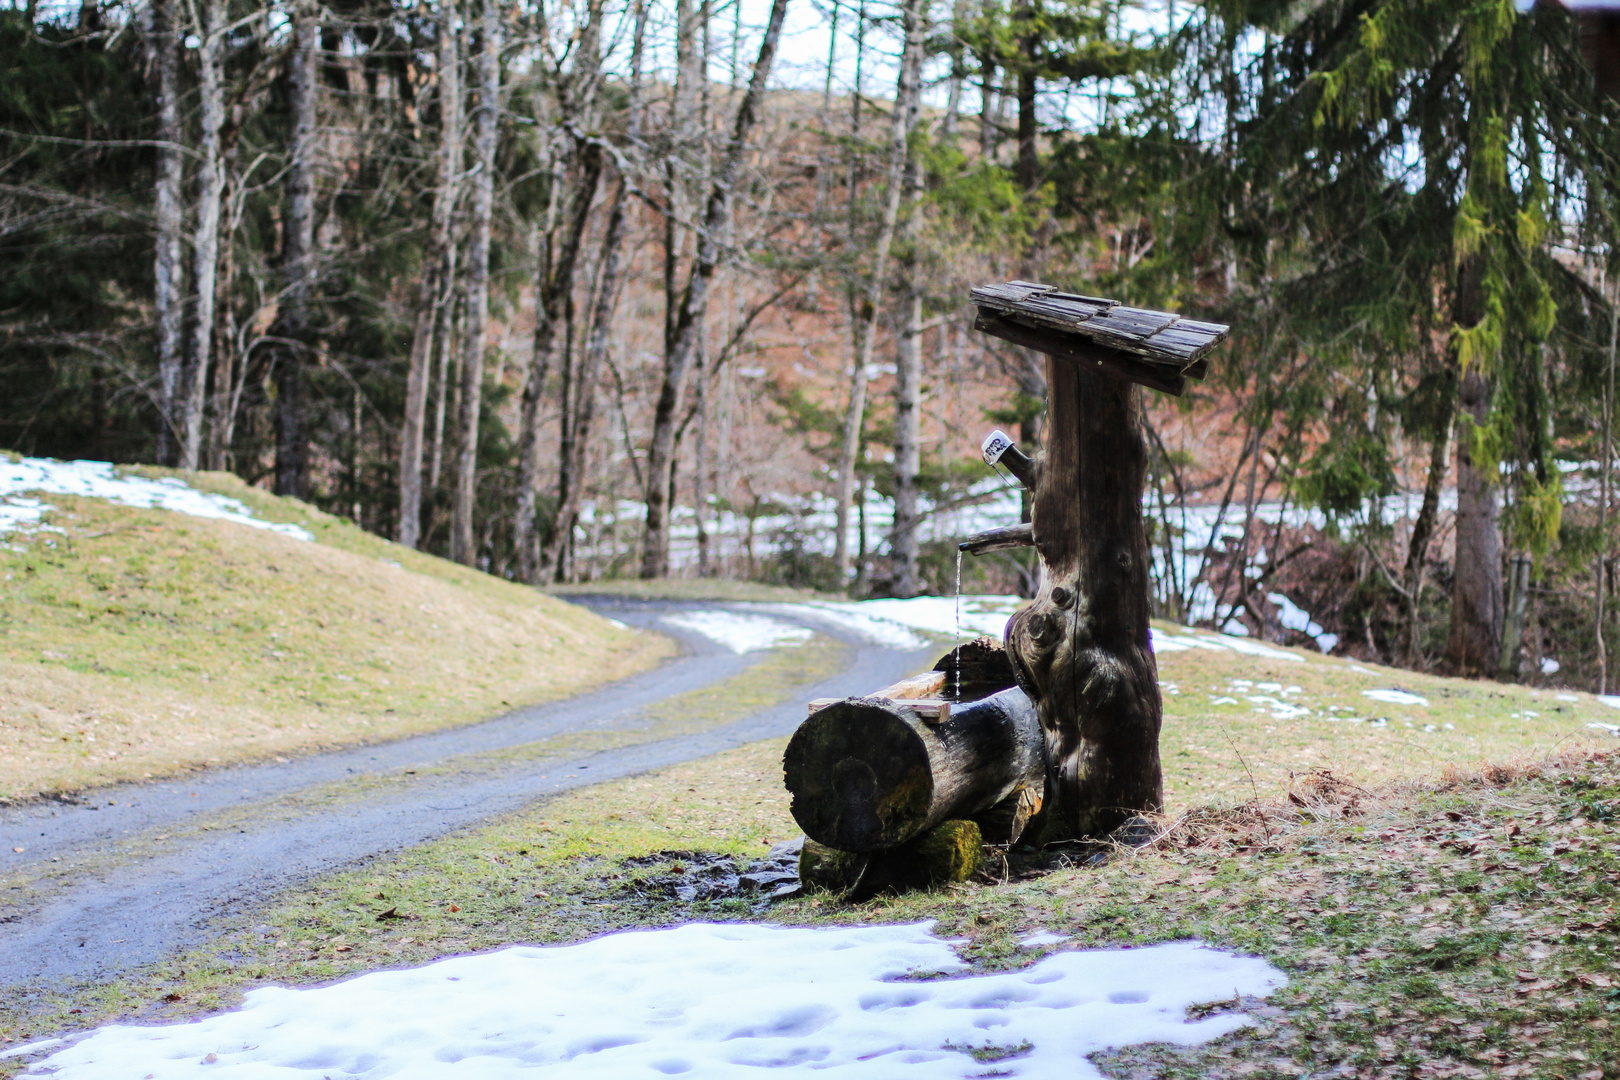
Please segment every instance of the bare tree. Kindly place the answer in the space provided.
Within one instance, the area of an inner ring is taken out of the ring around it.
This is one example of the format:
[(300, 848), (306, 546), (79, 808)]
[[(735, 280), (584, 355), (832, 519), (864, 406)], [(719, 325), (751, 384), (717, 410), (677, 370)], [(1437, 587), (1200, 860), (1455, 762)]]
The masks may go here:
[[(539, 581), (542, 562), (536, 517), (541, 473), (540, 449), (545, 385), (560, 348), (569, 344), (568, 322), (582, 243), (601, 178), (604, 153), (600, 141), (584, 134), (593, 124), (600, 73), (600, 34), (603, 0), (590, 0), (572, 71), (557, 74), (558, 112), (572, 132), (573, 181), (562, 223), (562, 236), (551, 235), (552, 222), (544, 239), (535, 282), (535, 322), (530, 369), (524, 388), (518, 455), (519, 471), (514, 533), (519, 579), (530, 584)], [(562, 424), (565, 440), (571, 427), (566, 399)], [(570, 171), (563, 168), (554, 180), (554, 193), (562, 186), (557, 182)]]
[[(595, 406), (595, 392), (608, 351), (612, 318), (625, 270), (623, 248), (629, 229), (628, 200), (631, 180), (623, 175), (613, 198), (602, 243), (602, 253), (594, 303), (577, 377), (572, 418), (565, 416), (559, 456), (558, 500), (541, 566), (550, 569), (559, 581), (568, 579), (569, 540), (578, 515), (585, 485), (585, 465)], [(635, 7), (628, 108), (627, 135), (631, 146), (638, 145), (641, 135), (642, 70), (648, 9), (645, 0), (637, 0)]]
[(895, 596), (910, 597), (918, 593), (918, 474), (920, 470), (921, 345), (923, 292), (919, 251), (922, 177), (917, 155), (911, 144), (910, 133), (915, 129), (920, 108), (923, 43), (927, 36), (928, 0), (916, 0), (915, 15), (908, 20), (905, 61), (911, 68), (903, 95), (897, 96), (896, 110), (904, 109), (907, 134), (902, 198), (907, 208), (901, 235), (899, 300), (900, 329), (896, 341), (894, 452), (894, 513), (891, 540), (892, 575), (890, 588)]
[(159, 421), (157, 455), (159, 463), (172, 466), (179, 460), (178, 401), (183, 354), (184, 312), (182, 235), (184, 206), (183, 130), (180, 113), (180, 0), (155, 0), (147, 15), (147, 57), (157, 76), (158, 137), (155, 201), (156, 235), (155, 266), (155, 305), (158, 325)]
[(696, 252), (674, 326), (666, 341), (664, 376), (655, 409), (653, 431), (647, 458), (647, 511), (641, 577), (650, 578), (667, 577), (669, 566), (669, 500), (677, 423), (686, 375), (696, 350), (697, 336), (703, 328), (709, 285), (724, 253), (719, 239), (724, 236), (731, 211), (731, 195), (749, 138), (756, 125), (789, 0), (774, 0), (747, 91), (740, 104), (724, 154), (715, 173), (697, 239)]
[(405, 547), (416, 548), (420, 539), (422, 491), (422, 463), (428, 389), (436, 322), (449, 318), (448, 304), (441, 313), (440, 299), (449, 283), (452, 217), (457, 193), (457, 174), (463, 151), (459, 40), (456, 26), (457, 0), (439, 0), (436, 61), (440, 121), (435, 190), (426, 256), (419, 284), (405, 396), (405, 405), (400, 444), (399, 477), (400, 512), (398, 539)]
[(500, 82), (499, 51), (500, 23), (496, 0), (482, 0), (478, 48), (479, 93), (476, 112), (475, 171), (472, 181), (472, 207), (466, 288), (466, 320), (463, 358), (459, 440), (452, 511), (450, 553), (453, 560), (468, 565), (475, 564), (474, 515), (477, 474), (478, 432), (481, 413), (485, 350), (489, 319), (488, 288)]
[(288, 103), (293, 123), (284, 191), (285, 203), (281, 258), (283, 290), (272, 337), (275, 345), (276, 413), (275, 493), (303, 498), (307, 474), (307, 450), (305, 370), (309, 343), (310, 305), (315, 287), (314, 223), (317, 87), (316, 73), (319, 12), (313, 0), (299, 0), (293, 11), (288, 77)]
[(224, 65), (225, 0), (201, 0), (200, 22), (197, 27), (199, 43), (199, 128), (196, 220), (193, 236), (193, 277), (196, 299), (189, 353), (182, 374), (183, 383), (179, 397), (179, 467), (195, 470), (200, 465), (206, 381), (215, 327), (216, 280), (219, 257), (219, 233), (224, 185), (224, 167), (221, 140), (226, 111)]
[(888, 260), (898, 221), (908, 157), (911, 85), (920, 69), (921, 31), (923, 0), (904, 0), (902, 15), (905, 36), (890, 127), (889, 154), (884, 204), (866, 294), (856, 313), (855, 330), (856, 349), (851, 392), (838, 467), (837, 526), (839, 542), (834, 554), (841, 582), (847, 577), (849, 566), (847, 535), (849, 510), (855, 486), (855, 466), (864, 420), (867, 369), (871, 363), (878, 315), (882, 303)]

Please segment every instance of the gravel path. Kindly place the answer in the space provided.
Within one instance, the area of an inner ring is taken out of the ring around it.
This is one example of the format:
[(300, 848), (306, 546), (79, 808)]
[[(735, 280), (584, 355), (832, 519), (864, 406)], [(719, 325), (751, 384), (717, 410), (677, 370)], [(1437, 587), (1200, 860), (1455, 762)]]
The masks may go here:
[(641, 711), (657, 702), (729, 678), (764, 658), (764, 653), (737, 656), (702, 637), (658, 622), (673, 611), (722, 608), (722, 604), (577, 598), (593, 609), (632, 625), (653, 627), (682, 641), (685, 654), (652, 671), (564, 701), (523, 708), (481, 724), (279, 763), (219, 769), (176, 780), (113, 787), (85, 793), (79, 801), (37, 803), (0, 810), (0, 869), (11, 885), (0, 906), (0, 992), (103, 981), (209, 939), (222, 919), (248, 918), (270, 895), (312, 877), (432, 839), (567, 790), (711, 754), (750, 741), (791, 733), (804, 716), (804, 699), (867, 692), (927, 666), (937, 650), (903, 651), (877, 646), (820, 622), (803, 623), (854, 646), (849, 667), (776, 708), (696, 734), (590, 752), (506, 753), (579, 733), (630, 731), (642, 726)]

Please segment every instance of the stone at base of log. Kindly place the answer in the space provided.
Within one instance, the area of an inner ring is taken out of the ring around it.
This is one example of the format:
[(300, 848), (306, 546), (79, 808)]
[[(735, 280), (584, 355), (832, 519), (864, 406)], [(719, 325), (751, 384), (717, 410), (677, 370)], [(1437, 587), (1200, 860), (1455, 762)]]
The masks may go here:
[(983, 838), (977, 823), (951, 819), (898, 847), (871, 853), (842, 852), (806, 839), (800, 855), (800, 879), (804, 885), (822, 888), (851, 901), (863, 900), (880, 893), (958, 883), (966, 880), (983, 866)]

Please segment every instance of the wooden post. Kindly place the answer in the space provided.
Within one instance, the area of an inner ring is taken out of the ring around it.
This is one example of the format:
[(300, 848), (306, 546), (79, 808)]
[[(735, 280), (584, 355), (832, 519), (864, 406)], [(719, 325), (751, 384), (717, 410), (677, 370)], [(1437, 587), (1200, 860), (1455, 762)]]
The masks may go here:
[[(1020, 684), (1036, 707), (1047, 745), (1046, 805), (1030, 836), (1038, 842), (1105, 835), (1135, 813), (1162, 808), (1162, 775), (1158, 750), (1162, 706), (1149, 630), (1150, 567), (1141, 507), (1146, 467), (1139, 384), (1179, 395), (1187, 378), (1203, 375), (1203, 358), (1228, 329), (1020, 281), (974, 290), (979, 329), (1046, 352), (1048, 394), (1047, 446), (1038, 461), (1011, 457), (1015, 475), (1035, 492), (1028, 539), (1008, 529), (971, 538), (960, 546), (975, 553), (1023, 542), (1035, 545), (1043, 568), (1038, 596), (1008, 622), (1006, 646)], [(986, 460), (998, 461), (1018, 451), (998, 432), (985, 442)]]

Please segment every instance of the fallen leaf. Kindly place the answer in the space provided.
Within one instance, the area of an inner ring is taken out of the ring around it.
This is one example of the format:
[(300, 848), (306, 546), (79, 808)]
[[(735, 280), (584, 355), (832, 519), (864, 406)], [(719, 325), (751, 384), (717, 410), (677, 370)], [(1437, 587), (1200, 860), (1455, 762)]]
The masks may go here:
[(214, 1063), (218, 1061), (218, 1057), (216, 1053), (211, 1052), (202, 1059), (202, 1063)]
[(1606, 989), (1614, 986), (1613, 980), (1608, 976), (1600, 974), (1584, 974), (1578, 977), (1579, 982), (1589, 987)]
[(1555, 988), (1557, 984), (1551, 980), (1540, 980), (1535, 982), (1526, 983), (1517, 988), (1515, 993), (1521, 996), (1550, 989)]
[(376, 916), (376, 920), (380, 921), (403, 918), (397, 913), (397, 907), (392, 907)]
[(24, 853), (26, 849), (23, 847), (14, 847), (13, 849), (14, 853)]
[(162, 1000), (169, 1002), (177, 1002), (183, 999), (181, 994), (176, 992), (172, 992), (165, 995)]
[(340, 953), (353, 951), (353, 946), (347, 945), (340, 945), (335, 947), (334, 951)]

